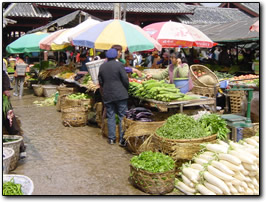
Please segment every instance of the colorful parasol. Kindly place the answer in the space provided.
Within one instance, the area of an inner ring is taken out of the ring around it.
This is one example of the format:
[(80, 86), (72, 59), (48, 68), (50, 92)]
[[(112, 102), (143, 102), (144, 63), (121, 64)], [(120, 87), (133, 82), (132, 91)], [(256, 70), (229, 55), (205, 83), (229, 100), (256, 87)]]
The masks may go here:
[(73, 37), (72, 43), (76, 46), (83, 46), (91, 48), (106, 50), (111, 48), (112, 45), (121, 45), (124, 52), (128, 48), (129, 52), (133, 52), (154, 49), (152, 48), (157, 48), (161, 51), (161, 45), (157, 41), (153, 40), (150, 36), (143, 32), (141, 28), (136, 25), (120, 20), (109, 20), (107, 21), (101, 22), (93, 26), (77, 36)]
[(176, 22), (169, 21), (167, 22), (162, 22), (154, 23), (144, 27), (143, 30), (147, 32), (152, 37), (158, 41), (162, 46), (163, 48), (178, 47), (190, 47), (194, 46), (195, 47), (210, 48), (216, 45), (218, 45), (211, 40), (211, 39), (202, 32), (196, 28), (192, 26)]
[(38, 33), (27, 34), (22, 36), (13, 42), (9, 44), (6, 48), (7, 52), (12, 53), (10, 54), (21, 53), (40, 52), (41, 50), (39, 46), (39, 42), (44, 38), (50, 35), (48, 33), (36, 32)]

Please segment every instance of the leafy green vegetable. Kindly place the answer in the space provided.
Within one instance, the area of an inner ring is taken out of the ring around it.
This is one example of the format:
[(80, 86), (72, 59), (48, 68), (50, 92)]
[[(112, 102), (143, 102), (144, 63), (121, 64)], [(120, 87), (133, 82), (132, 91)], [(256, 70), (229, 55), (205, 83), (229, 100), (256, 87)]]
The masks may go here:
[(210, 135), (217, 134), (217, 138), (223, 140), (224, 140), (227, 138), (227, 134), (231, 131), (227, 128), (227, 124), (226, 121), (219, 116), (220, 115), (214, 114), (205, 114), (198, 120), (201, 125), (205, 130), (208, 135)]
[(188, 139), (199, 138), (204, 137), (209, 135), (206, 132), (201, 126), (199, 122), (195, 120), (191, 117), (185, 114), (176, 114), (172, 116), (171, 116), (167, 119), (165, 124), (156, 131), (156, 134), (163, 137), (171, 139)]
[(138, 155), (131, 158), (131, 164), (136, 168), (142, 169), (153, 173), (165, 172), (168, 171), (173, 170), (175, 166), (175, 162), (174, 161), (170, 156), (163, 154), (159, 152), (145, 151)]
[(91, 80), (91, 75), (90, 74), (86, 74), (84, 77), (84, 78), (82, 82), (82, 84), (87, 84), (89, 80), (90, 82), (92, 79)]
[(72, 94), (68, 95), (68, 98), (71, 99), (89, 99), (92, 97), (87, 94), (83, 93), (74, 93), (76, 94)]
[(7, 96), (5, 95), (3, 95), (3, 112), (5, 117), (7, 113), (11, 108), (11, 105)]

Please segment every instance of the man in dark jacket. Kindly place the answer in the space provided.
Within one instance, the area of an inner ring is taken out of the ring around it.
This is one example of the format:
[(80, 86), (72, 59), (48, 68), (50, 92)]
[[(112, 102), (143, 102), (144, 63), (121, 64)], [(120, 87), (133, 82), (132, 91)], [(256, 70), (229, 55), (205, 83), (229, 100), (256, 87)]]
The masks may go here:
[(119, 120), (119, 126), (120, 136), (119, 145), (124, 146), (126, 145), (125, 141), (123, 137), (124, 135), (124, 131), (122, 131), (122, 127), (121, 122), (127, 110), (127, 106), (128, 92), (129, 82), (124, 66), (121, 62), (116, 61), (117, 54), (118, 54), (116, 49), (111, 48), (106, 52), (106, 56), (108, 61), (101, 65), (99, 71), (98, 80), (99, 78), (99, 83), (103, 90), (103, 99), (105, 107), (106, 107), (108, 123), (108, 140), (109, 144), (114, 144), (116, 141), (116, 120), (115, 116), (117, 113)]

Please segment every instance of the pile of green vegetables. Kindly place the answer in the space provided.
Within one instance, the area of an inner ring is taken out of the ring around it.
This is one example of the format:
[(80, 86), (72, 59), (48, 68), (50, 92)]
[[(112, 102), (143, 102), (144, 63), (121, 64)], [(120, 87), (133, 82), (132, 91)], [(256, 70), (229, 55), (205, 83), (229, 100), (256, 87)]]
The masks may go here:
[(223, 140), (224, 140), (227, 138), (227, 134), (231, 131), (227, 128), (227, 124), (226, 121), (219, 116), (220, 115), (214, 114), (205, 114), (198, 120), (201, 125), (205, 130), (208, 136), (215, 134), (217, 134), (217, 138)]
[(69, 99), (91, 99), (92, 97), (87, 94), (83, 93), (74, 93), (76, 94), (71, 94), (67, 96)]
[(222, 140), (227, 138), (227, 133), (229, 133), (230, 132), (226, 125), (226, 123), (219, 115), (215, 114), (207, 114), (203, 116), (198, 120), (196, 120), (193, 118), (185, 114), (175, 114), (167, 119), (165, 124), (161, 127), (156, 130), (156, 134), (162, 137), (164, 137), (170, 139), (190, 139), (206, 137), (212, 135), (217, 134), (217, 138)]
[(92, 79), (91, 80), (91, 75), (90, 74), (86, 74), (82, 79), (83, 79), (82, 84), (87, 84), (89, 80), (90, 82)]
[(235, 76), (233, 75), (228, 73), (222, 72), (214, 71), (215, 75), (219, 78), (217, 79), (227, 79), (232, 78)]
[(130, 162), (131, 162), (132, 166), (138, 169), (142, 169), (153, 173), (157, 173), (169, 171), (174, 169), (175, 165), (175, 163), (173, 159), (169, 156), (161, 153), (159, 152), (145, 151), (138, 155), (133, 157)]
[(3, 183), (3, 195), (23, 195), (23, 193), (21, 189), (21, 184), (17, 184), (14, 182), (14, 178), (10, 179), (12, 180)]
[(141, 77), (139, 77), (137, 73), (133, 73), (131, 76), (132, 78), (141, 79), (145, 78), (146, 76), (143, 72)]

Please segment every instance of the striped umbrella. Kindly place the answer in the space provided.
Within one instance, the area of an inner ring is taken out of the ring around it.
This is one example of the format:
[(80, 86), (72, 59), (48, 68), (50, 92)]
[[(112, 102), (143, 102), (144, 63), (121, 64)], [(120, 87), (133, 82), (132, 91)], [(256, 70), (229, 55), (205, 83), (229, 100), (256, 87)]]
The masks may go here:
[(194, 46), (195, 47), (210, 48), (218, 44), (216, 43), (215, 43), (207, 36), (202, 32), (196, 28), (192, 26), (180, 23), (169, 21), (165, 22), (162, 22), (154, 23), (144, 27), (143, 30), (144, 30), (151, 35), (150, 36), (157, 40), (164, 48), (177, 47), (190, 47)]
[(50, 35), (48, 33), (36, 32), (38, 33), (27, 34), (22, 36), (10, 44), (6, 47), (7, 52), (12, 53), (10, 54), (21, 53), (40, 52), (41, 50), (39, 46), (39, 42), (44, 38)]
[(133, 52), (153, 49), (154, 47), (161, 51), (161, 45), (144, 32), (141, 28), (136, 25), (120, 20), (110, 20), (101, 22), (93, 26), (87, 30), (77, 36), (73, 37), (72, 43), (76, 46), (83, 46), (91, 48), (106, 50), (110, 49), (114, 45), (121, 45), (124, 52), (128, 48), (129, 52)]

